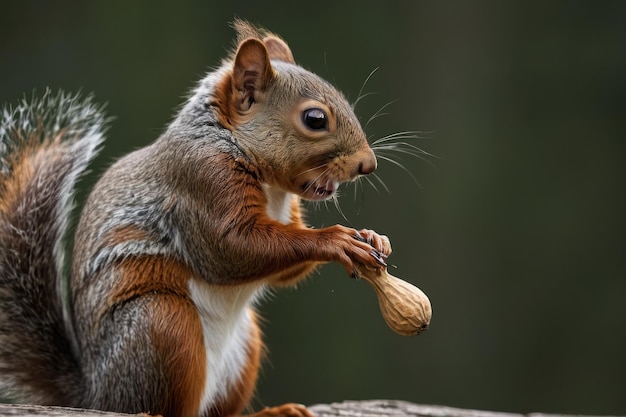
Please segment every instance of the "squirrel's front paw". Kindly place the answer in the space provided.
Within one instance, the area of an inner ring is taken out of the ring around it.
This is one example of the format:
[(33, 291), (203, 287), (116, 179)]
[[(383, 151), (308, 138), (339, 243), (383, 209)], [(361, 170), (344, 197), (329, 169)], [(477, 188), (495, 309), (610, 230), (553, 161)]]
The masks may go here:
[(288, 403), (279, 406), (273, 407), (267, 407), (260, 411), (248, 417), (316, 417), (303, 405), (292, 403)]
[(374, 248), (378, 252), (381, 254), (383, 258), (387, 258), (391, 254), (392, 250), (389, 238), (384, 235), (380, 235), (372, 230), (367, 229), (363, 229), (358, 232), (358, 239), (363, 240)]
[(333, 259), (341, 263), (346, 269), (349, 275), (353, 275), (357, 272), (355, 264), (360, 264), (368, 268), (375, 269), (379, 269), (387, 266), (385, 261), (387, 254), (391, 252), (391, 248), (387, 238), (368, 230), (364, 230), (360, 232), (354, 229), (339, 225), (335, 225), (326, 230), (331, 234), (331, 244), (330, 249), (334, 252)]

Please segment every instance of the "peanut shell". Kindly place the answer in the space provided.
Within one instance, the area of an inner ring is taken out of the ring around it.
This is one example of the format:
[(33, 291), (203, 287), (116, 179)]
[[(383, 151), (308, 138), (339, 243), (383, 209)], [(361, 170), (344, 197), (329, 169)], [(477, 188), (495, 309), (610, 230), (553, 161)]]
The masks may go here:
[(432, 314), (432, 309), (430, 301), (423, 291), (411, 284), (388, 273), (386, 269), (373, 270), (360, 266), (357, 269), (360, 276), (372, 286), (377, 295), (382, 316), (389, 327), (397, 333), (404, 336), (416, 335), (428, 328)]

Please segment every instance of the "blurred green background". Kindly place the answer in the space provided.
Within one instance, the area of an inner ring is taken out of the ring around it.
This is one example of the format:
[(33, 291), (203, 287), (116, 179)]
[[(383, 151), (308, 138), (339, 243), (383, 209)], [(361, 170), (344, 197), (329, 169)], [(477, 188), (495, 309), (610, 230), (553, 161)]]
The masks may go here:
[(355, 197), (349, 186), (341, 203), (346, 220), (331, 206), (310, 207), (310, 222), (319, 227), (336, 223), (371, 228), (389, 236), (394, 246), (394, 274), (419, 285), (430, 297), (435, 311), (430, 331), (413, 339), (392, 334), (381, 319), (374, 293), (365, 282), (350, 280), (339, 265), (326, 266), (296, 290), (282, 290), (261, 304), (269, 356), (261, 378), (255, 407), (286, 402), (316, 403), (352, 399), (390, 398), (462, 407), (523, 412), (626, 414), (626, 200), (625, 196), (626, 2), (540, 1), (300, 1), (104, 2), (5, 1), (0, 7), (0, 100), (14, 103), (25, 94), (48, 87), (93, 92), (115, 118), (104, 151), (92, 170), (97, 175), (116, 158), (155, 139), (198, 79), (224, 56), (234, 36), (227, 23), (236, 15), (280, 33), (289, 43), (299, 63), (330, 80), (353, 101), (371, 70), (380, 67), (363, 91), (376, 93), (361, 101), (356, 111), (364, 122), (389, 101), (388, 114), (371, 122), (366, 131), (373, 139), (400, 130), (425, 130), (435, 132), (413, 143), (440, 157), (432, 160), (436, 168), (414, 157), (401, 158), (419, 184), (397, 166), (381, 161), (378, 173), (391, 192), (364, 184)]

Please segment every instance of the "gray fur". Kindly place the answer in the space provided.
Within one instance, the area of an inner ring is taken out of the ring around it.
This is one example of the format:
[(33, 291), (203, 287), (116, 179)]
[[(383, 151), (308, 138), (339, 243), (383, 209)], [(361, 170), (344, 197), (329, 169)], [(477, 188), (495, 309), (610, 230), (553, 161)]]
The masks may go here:
[[(0, 122), (0, 167), (3, 185), (12, 182), (16, 167), (12, 155), (28, 153), (27, 157), (33, 172), (22, 180), (23, 193), (13, 202), (13, 210), (2, 211), (0, 219), (0, 390), (14, 400), (42, 403), (62, 401), (67, 404), (75, 404), (81, 380), (72, 328), (67, 311), (62, 306), (62, 274), (65, 267), (64, 241), (72, 206), (72, 198), (76, 182), (94, 156), (103, 138), (106, 122), (101, 108), (93, 104), (91, 98), (82, 99), (78, 96), (47, 91), (41, 99), (23, 100), (17, 107), (4, 109)], [(62, 134), (63, 140), (52, 150), (40, 147), (41, 143)], [(4, 190), (0, 190), (4, 203), (8, 202)]]

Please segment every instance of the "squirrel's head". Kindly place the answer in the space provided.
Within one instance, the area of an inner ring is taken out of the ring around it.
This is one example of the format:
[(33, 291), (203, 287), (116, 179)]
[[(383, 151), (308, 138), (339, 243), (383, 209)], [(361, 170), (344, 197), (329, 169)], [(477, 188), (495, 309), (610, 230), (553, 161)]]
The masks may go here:
[(234, 23), (239, 36), (237, 48), (230, 60), (224, 63), (225, 69), (209, 100), (209, 104), (214, 110), (220, 123), (230, 130), (241, 146), (255, 158), (266, 182), (309, 200), (320, 200), (332, 197), (340, 184), (372, 172), (376, 169), (377, 161), (352, 107), (340, 92), (323, 79), (295, 64), (291, 50), (285, 42), (275, 35), (260, 31), (246, 23), (239, 21)]

